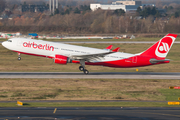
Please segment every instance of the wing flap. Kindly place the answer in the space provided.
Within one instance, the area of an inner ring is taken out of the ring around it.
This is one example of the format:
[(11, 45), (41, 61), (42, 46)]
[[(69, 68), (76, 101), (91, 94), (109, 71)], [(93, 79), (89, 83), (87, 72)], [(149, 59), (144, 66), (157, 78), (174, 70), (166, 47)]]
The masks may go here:
[(83, 59), (87, 61), (89, 61), (95, 59), (103, 59), (104, 56), (110, 54), (115, 53), (111, 51), (109, 52), (102, 53), (92, 54), (78, 55), (72, 55), (71, 58), (76, 60), (80, 60)]

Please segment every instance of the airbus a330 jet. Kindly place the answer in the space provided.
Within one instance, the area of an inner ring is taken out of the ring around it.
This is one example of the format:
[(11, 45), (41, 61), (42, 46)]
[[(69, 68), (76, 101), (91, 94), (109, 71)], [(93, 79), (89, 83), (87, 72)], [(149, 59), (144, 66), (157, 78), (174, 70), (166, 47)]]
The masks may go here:
[(75, 63), (80, 63), (79, 70), (84, 72), (84, 74), (88, 74), (89, 72), (85, 67), (85, 65), (96, 65), (112, 67), (121, 68), (139, 67), (153, 65), (165, 63), (169, 63), (170, 61), (169, 59), (165, 59), (175, 40), (177, 36), (176, 34), (168, 34), (165, 36), (149, 48), (146, 50), (140, 53), (134, 54), (128, 53), (118, 52), (120, 48), (119, 47), (113, 50), (110, 49), (112, 49), (112, 45), (109, 46), (105, 49), (101, 49), (86, 47), (79, 46), (66, 44), (54, 42), (50, 42), (41, 40), (37, 40), (25, 38), (15, 38), (9, 39), (1, 44), (8, 49), (18, 53), (18, 60), (21, 60), (20, 54), (24, 54), (38, 56), (54, 59), (54, 63), (60, 64)]

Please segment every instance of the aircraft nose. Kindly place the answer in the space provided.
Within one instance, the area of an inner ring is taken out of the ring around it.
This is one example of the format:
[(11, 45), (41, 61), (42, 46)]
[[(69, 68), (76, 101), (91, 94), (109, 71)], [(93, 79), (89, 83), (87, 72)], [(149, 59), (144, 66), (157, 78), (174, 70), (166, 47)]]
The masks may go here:
[(5, 46), (5, 42), (2, 42), (2, 45)]
[(6, 47), (6, 43), (7, 43), (5, 40), (3, 43), (2, 41), (2, 46)]

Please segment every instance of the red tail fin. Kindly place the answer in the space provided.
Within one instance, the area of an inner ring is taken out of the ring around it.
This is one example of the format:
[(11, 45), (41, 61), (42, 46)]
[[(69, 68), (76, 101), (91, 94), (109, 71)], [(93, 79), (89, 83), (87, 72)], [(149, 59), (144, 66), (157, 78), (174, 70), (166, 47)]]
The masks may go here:
[(165, 58), (167, 55), (177, 36), (176, 34), (168, 34), (160, 40), (148, 49), (139, 55), (143, 56), (147, 56), (156, 58), (165, 59)]

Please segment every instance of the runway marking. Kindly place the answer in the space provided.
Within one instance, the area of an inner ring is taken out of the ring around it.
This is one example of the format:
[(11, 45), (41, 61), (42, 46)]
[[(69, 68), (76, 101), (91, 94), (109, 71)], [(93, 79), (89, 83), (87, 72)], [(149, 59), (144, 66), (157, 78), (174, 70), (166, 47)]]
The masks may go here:
[(179, 105), (180, 103), (180, 102), (168, 102), (168, 105)]
[(53, 113), (55, 114), (57, 110), (57, 108), (55, 108)]
[(169, 116), (180, 117), (180, 115), (175, 115), (169, 114), (159, 113), (155, 113), (143, 112), (137, 112), (135, 113), (140, 113), (153, 114), (160, 115)]

